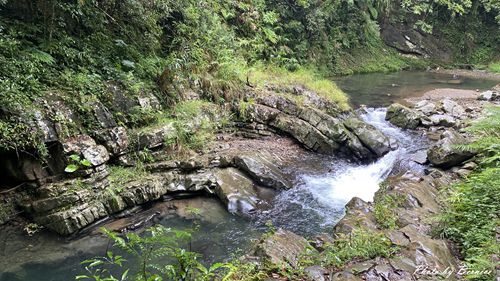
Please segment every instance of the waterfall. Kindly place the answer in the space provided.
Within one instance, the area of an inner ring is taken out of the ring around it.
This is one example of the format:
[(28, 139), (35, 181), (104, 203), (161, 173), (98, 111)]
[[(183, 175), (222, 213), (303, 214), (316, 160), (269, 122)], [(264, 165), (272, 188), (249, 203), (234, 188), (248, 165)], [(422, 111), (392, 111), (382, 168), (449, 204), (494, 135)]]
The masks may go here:
[(263, 219), (271, 220), (277, 225), (281, 225), (302, 234), (312, 234), (311, 221), (316, 220), (324, 230), (334, 225), (340, 220), (344, 213), (345, 205), (354, 197), (358, 197), (365, 201), (372, 201), (375, 194), (379, 188), (379, 184), (383, 181), (395, 170), (419, 169), (423, 168), (409, 160), (412, 153), (426, 146), (426, 140), (417, 134), (404, 131), (385, 121), (386, 108), (375, 109), (369, 108), (361, 116), (364, 121), (376, 127), (398, 144), (398, 149), (390, 152), (373, 163), (362, 165), (357, 164), (341, 159), (336, 159), (330, 164), (331, 172), (311, 175), (301, 175), (301, 183), (295, 188), (280, 193), (275, 200), (273, 209), (264, 214)]

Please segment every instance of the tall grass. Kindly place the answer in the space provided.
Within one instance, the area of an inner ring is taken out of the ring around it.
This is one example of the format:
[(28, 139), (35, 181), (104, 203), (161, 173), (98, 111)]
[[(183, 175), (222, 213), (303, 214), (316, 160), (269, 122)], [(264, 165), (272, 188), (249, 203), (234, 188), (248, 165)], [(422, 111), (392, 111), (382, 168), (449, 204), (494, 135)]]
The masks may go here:
[(316, 93), (322, 97), (338, 105), (341, 109), (345, 110), (349, 109), (348, 97), (346, 95), (333, 81), (325, 78), (316, 70), (308, 68), (300, 68), (294, 71), (290, 71), (283, 68), (272, 66), (265, 67), (261, 66), (257, 66), (248, 70), (250, 82), (260, 86), (268, 84), (287, 85), (301, 85), (310, 90)]

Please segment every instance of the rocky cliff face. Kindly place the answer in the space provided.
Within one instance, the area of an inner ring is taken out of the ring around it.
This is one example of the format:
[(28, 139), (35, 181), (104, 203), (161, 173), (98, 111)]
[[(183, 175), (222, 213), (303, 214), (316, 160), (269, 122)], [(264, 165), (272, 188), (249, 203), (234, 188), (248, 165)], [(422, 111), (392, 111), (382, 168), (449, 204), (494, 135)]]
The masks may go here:
[(362, 121), (352, 112), (339, 113), (336, 106), (327, 102), (313, 93), (301, 88), (296, 88), (292, 90), (283, 89), (277, 94), (270, 91), (265, 91), (261, 93), (254, 93), (252, 101), (247, 104), (243, 112), (240, 112), (247, 121), (258, 126), (264, 126), (273, 130), (288, 134), (311, 151), (332, 155), (340, 152), (346, 155), (351, 155), (360, 160), (367, 161), (375, 159), (391, 151), (390, 140), (374, 127)]

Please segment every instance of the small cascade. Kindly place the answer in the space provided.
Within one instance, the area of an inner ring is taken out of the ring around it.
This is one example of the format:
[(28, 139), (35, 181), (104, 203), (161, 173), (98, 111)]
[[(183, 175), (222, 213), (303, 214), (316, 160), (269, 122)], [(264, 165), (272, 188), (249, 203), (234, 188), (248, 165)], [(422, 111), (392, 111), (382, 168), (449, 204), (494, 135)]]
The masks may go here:
[[(319, 175), (302, 175), (300, 184), (295, 188), (280, 193), (275, 200), (274, 208), (263, 214), (261, 220), (272, 220), (275, 225), (287, 228), (304, 235), (310, 235), (316, 232), (326, 230), (336, 224), (343, 217), (345, 205), (354, 197), (358, 197), (365, 201), (372, 201), (375, 194), (379, 188), (379, 184), (387, 178), (393, 171), (414, 170), (423, 169), (420, 165), (413, 163), (410, 159), (411, 154), (426, 147), (426, 140), (417, 134), (408, 132), (393, 126), (385, 120), (386, 108), (368, 108), (362, 116), (364, 121), (376, 127), (398, 144), (398, 148), (372, 163), (364, 165), (350, 162), (343, 159), (335, 159), (330, 165), (332, 172)], [(311, 221), (315, 221), (322, 227), (313, 226)]]

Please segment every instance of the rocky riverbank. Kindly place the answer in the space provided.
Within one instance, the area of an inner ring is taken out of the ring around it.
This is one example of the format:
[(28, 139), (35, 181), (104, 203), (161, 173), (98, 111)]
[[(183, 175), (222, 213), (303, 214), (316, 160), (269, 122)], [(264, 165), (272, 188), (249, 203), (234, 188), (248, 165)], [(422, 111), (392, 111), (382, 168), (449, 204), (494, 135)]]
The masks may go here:
[[(219, 107), (214, 104), (199, 106), (199, 113), (179, 126), (178, 122), (167, 120), (152, 126), (135, 129), (128, 129), (117, 124), (111, 109), (100, 103), (92, 104), (93, 114), (97, 127), (95, 131), (83, 133), (76, 130), (76, 134), (69, 136), (66, 128), (74, 128), (80, 121), (63, 102), (57, 99), (43, 101), (47, 110), (39, 113), (35, 125), (43, 134), (49, 155), (44, 162), (25, 154), (6, 155), (2, 159), (8, 182), (22, 183), (2, 195), (14, 203), (24, 214), (39, 225), (63, 235), (69, 235), (122, 211), (157, 200), (191, 196), (217, 196), (226, 206), (229, 211), (240, 214), (250, 213), (259, 206), (258, 192), (260, 188), (289, 189), (291, 185), (282, 171), (283, 156), (275, 151), (255, 146), (238, 146), (238, 140), (231, 144), (235, 137), (254, 138), (275, 138), (279, 136), (288, 136), (307, 150), (330, 155), (339, 154), (361, 161), (370, 161), (384, 155), (392, 149), (390, 139), (375, 128), (361, 120), (353, 111), (342, 110), (334, 103), (302, 87), (278, 87), (269, 85), (263, 89), (247, 89), (247, 93), (240, 103), (232, 108)], [(223, 128), (227, 132), (215, 136), (220, 140), (196, 153), (179, 158), (172, 150), (172, 144), (185, 134), (195, 134), (203, 129), (206, 123), (221, 124), (232, 113), (239, 117), (229, 121), (229, 125)], [(136, 101), (126, 99), (114, 88), (116, 106), (135, 102), (146, 109), (161, 110), (160, 105), (154, 96), (143, 97)], [(67, 173), (70, 165), (74, 171)], [(51, 118), (55, 115), (65, 118)]]
[[(491, 91), (469, 95), (449, 95), (445, 98), (432, 92), (422, 98), (408, 100), (410, 107), (395, 103), (388, 108), (386, 118), (391, 123), (404, 129), (421, 131), (433, 142), (427, 152), (414, 157), (413, 161), (429, 165), (423, 174), (408, 172), (389, 177), (381, 186), (375, 197), (374, 202), (365, 202), (358, 198), (354, 198), (346, 205), (346, 215), (335, 227), (333, 234), (322, 234), (309, 241), (289, 231), (280, 229), (263, 238), (248, 255), (243, 258), (246, 262), (271, 263), (267, 268), (281, 268), (281, 272), (275, 269), (271, 271), (272, 280), (282, 280), (284, 275), (291, 274), (296, 276), (291, 279), (310, 280), (433, 280), (445, 278), (452, 280), (462, 279), (467, 272), (463, 266), (456, 245), (447, 240), (435, 236), (436, 218), (442, 211), (443, 189), (471, 173), (477, 166), (474, 160), (475, 152), (457, 148), (456, 145), (467, 143), (473, 137), (463, 130), (471, 121), (482, 117), (485, 107), (500, 105), (495, 88)], [(340, 261), (346, 240), (348, 252), (354, 253), (349, 259)], [(380, 249), (369, 252), (371, 248), (378, 241), (386, 251)], [(361, 233), (365, 235), (363, 239), (370, 241), (365, 245), (356, 239)], [(331, 255), (339, 259), (337, 264), (330, 262)]]

